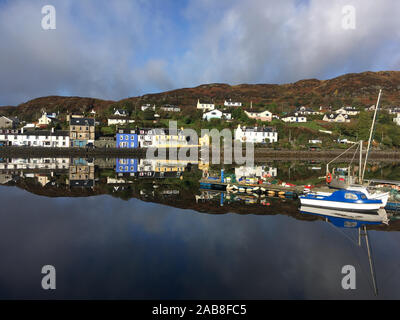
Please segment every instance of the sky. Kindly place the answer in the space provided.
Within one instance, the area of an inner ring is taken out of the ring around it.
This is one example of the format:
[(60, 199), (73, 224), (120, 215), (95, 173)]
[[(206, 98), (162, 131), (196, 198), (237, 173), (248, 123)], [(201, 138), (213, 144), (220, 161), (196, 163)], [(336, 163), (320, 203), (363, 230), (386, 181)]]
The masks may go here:
[[(0, 105), (15, 105), (37, 97), (52, 95), (66, 95), (118, 100), (129, 97), (209, 83), (289, 83), (308, 78), (329, 79), (345, 73), (386, 70), (400, 70), (400, 0), (336, 0), (332, 1), (310, 0), (170, 0), (34, 0), (0, 0)], [(55, 29), (46, 30), (42, 28), (42, 19), (47, 19), (41, 8), (46, 5), (53, 5), (56, 12)], [(344, 9), (345, 5), (354, 8), (354, 16)]]

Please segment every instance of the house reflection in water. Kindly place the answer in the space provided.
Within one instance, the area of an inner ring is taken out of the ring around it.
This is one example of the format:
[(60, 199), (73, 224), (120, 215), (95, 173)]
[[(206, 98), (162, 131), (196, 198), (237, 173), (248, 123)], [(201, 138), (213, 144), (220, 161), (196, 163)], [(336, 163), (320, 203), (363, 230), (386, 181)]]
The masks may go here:
[(94, 163), (92, 159), (88, 160), (81, 158), (73, 159), (69, 167), (69, 179), (67, 179), (67, 184), (71, 187), (80, 187), (93, 188), (95, 183), (95, 168)]
[(151, 178), (180, 178), (185, 169), (189, 162), (174, 160), (164, 160), (162, 161), (154, 159), (125, 159), (117, 158), (116, 161), (116, 171), (119, 177), (126, 176), (126, 175), (134, 177)]

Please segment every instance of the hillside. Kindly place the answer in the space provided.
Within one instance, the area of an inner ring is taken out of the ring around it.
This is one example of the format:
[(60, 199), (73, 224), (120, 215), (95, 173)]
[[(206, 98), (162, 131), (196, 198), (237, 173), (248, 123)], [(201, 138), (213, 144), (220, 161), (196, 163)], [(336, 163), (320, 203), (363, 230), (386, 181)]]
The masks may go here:
[(111, 101), (91, 98), (52, 96), (37, 98), (21, 104), (14, 108), (9, 106), (0, 107), (0, 114), (9, 115), (17, 115), (24, 120), (34, 120), (40, 115), (41, 111), (66, 113), (71, 112), (88, 112), (94, 108), (100, 118), (112, 107), (123, 107), (134, 108), (146, 103), (160, 105), (169, 103), (185, 108), (194, 108), (198, 99), (212, 101), (217, 104), (223, 104), (224, 100), (229, 98), (243, 102), (246, 107), (252, 101), (254, 106), (275, 103), (283, 111), (289, 111), (291, 106), (301, 104), (315, 107), (328, 105), (339, 106), (343, 104), (350, 105), (368, 106), (375, 103), (379, 87), (383, 89), (384, 93), (382, 100), (382, 106), (400, 105), (400, 71), (382, 71), (380, 72), (366, 72), (355, 74), (347, 74), (328, 80), (320, 80), (314, 79), (302, 80), (289, 84), (242, 84), (233, 86), (226, 84), (206, 84), (191, 88), (184, 88), (155, 94), (151, 94), (123, 99), (119, 101)]

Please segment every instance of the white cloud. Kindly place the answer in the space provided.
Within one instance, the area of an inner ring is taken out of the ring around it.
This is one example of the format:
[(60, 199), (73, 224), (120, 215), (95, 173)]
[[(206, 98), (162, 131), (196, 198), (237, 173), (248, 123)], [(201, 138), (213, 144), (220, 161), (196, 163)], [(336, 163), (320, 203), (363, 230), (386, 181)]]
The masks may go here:
[[(399, 54), (389, 54), (387, 45), (399, 52), (400, 46), (400, 20), (396, 18), (396, 12), (400, 12), (400, 3), (394, 0), (372, 1), (357, 0), (319, 1), (314, 0), (303, 6), (296, 5), (296, 1), (270, 1), (255, 0), (251, 1), (235, 1), (228, 10), (221, 10), (218, 18), (213, 2), (207, 2), (208, 9), (204, 9), (204, 1), (201, 11), (196, 0), (192, 4), (193, 9), (188, 9), (191, 18), (200, 23), (194, 16), (196, 12), (203, 17), (202, 22), (205, 26), (200, 34), (194, 36), (192, 45), (185, 57), (185, 64), (198, 66), (197, 79), (189, 78), (185, 73), (181, 74), (184, 81), (197, 82), (228, 82), (232, 83), (255, 82), (288, 82), (311, 77), (325, 78), (347, 72), (359, 72), (376, 68), (399, 69)], [(357, 25), (355, 30), (344, 30), (341, 25), (343, 17), (342, 7), (349, 4), (356, 8)], [(206, 10), (213, 13), (210, 18), (205, 14)]]
[[(48, 3), (44, 1), (17, 0), (3, 4), (0, 13), (0, 38), (2, 42), (0, 53), (0, 105), (19, 103), (35, 97), (61, 93), (110, 99), (121, 99), (134, 95), (213, 82), (240, 83), (279, 83), (290, 82), (306, 78), (326, 78), (349, 72), (360, 72), (368, 70), (395, 70), (400, 68), (400, 21), (396, 15), (400, 10), (400, 2), (396, 0), (374, 1), (370, 0), (304, 1), (293, 0), (277, 1), (255, 0), (245, 1), (228, 1), (192, 0), (184, 7), (170, 3), (168, 12), (158, 2), (146, 1), (94, 1), (54, 0), (53, 4), (57, 11), (57, 29), (48, 31), (41, 30), (41, 7)], [(341, 26), (343, 6), (351, 4), (356, 8), (356, 30), (344, 30)]]

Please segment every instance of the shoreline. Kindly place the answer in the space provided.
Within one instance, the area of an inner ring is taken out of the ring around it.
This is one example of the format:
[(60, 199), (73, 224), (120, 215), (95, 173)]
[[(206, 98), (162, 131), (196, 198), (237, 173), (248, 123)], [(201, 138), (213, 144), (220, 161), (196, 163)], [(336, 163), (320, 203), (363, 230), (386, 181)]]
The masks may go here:
[[(0, 157), (9, 156), (37, 157), (60, 156), (113, 157), (123, 156), (130, 157), (144, 158), (148, 149), (144, 148), (131, 149), (115, 148), (64, 148), (42, 147), (15, 147), (9, 146), (7, 147), (0, 147)], [(312, 151), (304, 150), (273, 150), (265, 148), (256, 148), (254, 151), (254, 158), (256, 162), (266, 160), (331, 160), (345, 151), (341, 149)], [(400, 151), (394, 151), (372, 150), (368, 156), (371, 161), (400, 161)], [(353, 151), (342, 155), (342, 159), (351, 160), (354, 156), (354, 161), (358, 161), (359, 155), (354, 155)], [(223, 148), (221, 148), (221, 158), (223, 155)], [(364, 150), (363, 159), (366, 153)], [(210, 151), (210, 159), (211, 157), (211, 149)]]

